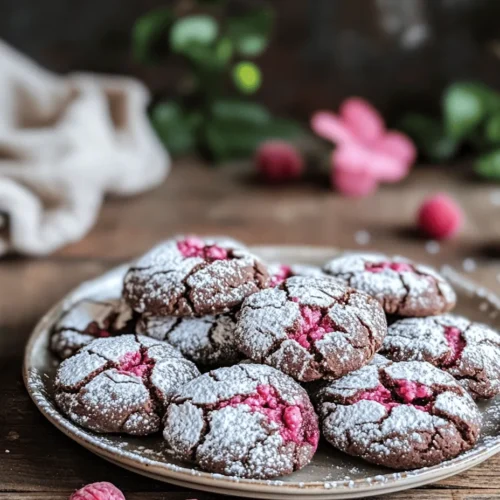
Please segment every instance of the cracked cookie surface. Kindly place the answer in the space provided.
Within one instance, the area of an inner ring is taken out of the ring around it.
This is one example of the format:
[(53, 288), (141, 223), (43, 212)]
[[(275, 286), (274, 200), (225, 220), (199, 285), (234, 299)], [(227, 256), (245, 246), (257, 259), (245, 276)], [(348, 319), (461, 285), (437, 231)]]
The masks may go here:
[(268, 264), (268, 271), (271, 279), (270, 286), (274, 287), (279, 285), (288, 278), (296, 276), (309, 277), (323, 277), (327, 275), (322, 271), (320, 267), (306, 264), (295, 264), (289, 265), (277, 263)]
[(134, 312), (123, 299), (118, 298), (100, 301), (89, 299), (83, 299), (64, 312), (54, 326), (51, 334), (50, 349), (62, 359), (72, 356), (81, 348), (97, 338), (102, 338), (127, 333), (133, 333), (135, 322)]
[(182, 357), (181, 353), (167, 343), (142, 336), (132, 335), (122, 335), (118, 337), (103, 338), (97, 339), (81, 349), (78, 353), (62, 362), (57, 371), (55, 382), (55, 400), (60, 409), (74, 422), (83, 427), (97, 432), (124, 433), (136, 435), (146, 435), (160, 430), (161, 418), (171, 394), (181, 386), (199, 375), (199, 371), (193, 363)]
[(180, 459), (193, 462), (206, 471), (247, 478), (270, 478), (288, 474), (307, 465), (316, 451), (319, 437), (318, 420), (306, 391), (292, 379), (275, 369), (265, 365), (241, 364), (208, 372), (185, 385), (171, 398), (164, 420), (165, 427), (163, 433), (169, 453)]
[(451, 286), (440, 274), (430, 267), (418, 264), (399, 256), (391, 257), (381, 254), (354, 254), (348, 253), (331, 260), (324, 265), (323, 270), (328, 274), (340, 279), (353, 288), (361, 290), (376, 298), (382, 305), (387, 314), (396, 314), (402, 316), (426, 316), (440, 314), (447, 312), (453, 308), (456, 302), (456, 295)]
[(244, 298), (268, 286), (269, 276), (263, 263), (243, 246), (233, 240), (190, 237), (179, 237), (159, 244), (138, 260), (129, 270), (124, 280), (123, 295), (135, 311), (156, 316), (198, 316), (225, 313), (239, 306)]
[(168, 342), (176, 348), (188, 359), (197, 364), (200, 368), (210, 369), (237, 364), (243, 357), (236, 348), (235, 341), (235, 333), (236, 323), (233, 315), (224, 314), (215, 316), (206, 316), (198, 318), (191, 318), (142, 316), (137, 325), (137, 333)]
[(379, 303), (368, 295), (327, 277), (321, 278), (292, 277), (284, 281), (279, 287), (267, 289), (250, 296), (244, 301), (239, 316), (236, 332), (237, 347), (245, 355), (256, 362), (271, 365), (298, 380), (306, 382), (323, 378), (332, 379), (337, 378), (366, 364), (380, 347), (387, 330), (386, 317)]
[(500, 334), (486, 325), (472, 321), (460, 316), (449, 314), (425, 318), (409, 318), (397, 321), (390, 326), (381, 351), (385, 355), (391, 359), (398, 361), (420, 360), (429, 362), (453, 375), (458, 381), (475, 399), (484, 398), (491, 398), (500, 393)]
[(324, 436), (330, 444), (344, 452), (376, 464), (398, 469), (408, 469), (434, 465), (451, 458), (473, 447), (480, 433), (481, 416), (478, 408), (468, 393), (447, 373), (426, 362), (412, 361), (391, 363), (387, 365), (370, 364), (327, 385), (318, 392), (315, 399)]

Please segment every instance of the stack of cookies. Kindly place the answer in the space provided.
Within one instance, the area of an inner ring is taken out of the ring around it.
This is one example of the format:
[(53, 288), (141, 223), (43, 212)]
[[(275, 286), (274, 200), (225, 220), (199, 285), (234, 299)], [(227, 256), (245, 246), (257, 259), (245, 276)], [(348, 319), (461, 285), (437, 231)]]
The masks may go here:
[(456, 296), (449, 283), (434, 270), (402, 258), (391, 258), (378, 254), (346, 254), (326, 263), (322, 269), (313, 266), (265, 264), (240, 243), (226, 238), (178, 237), (160, 244), (134, 263), (125, 276), (122, 296), (109, 301), (82, 300), (63, 314), (53, 329), (51, 348), (62, 360), (55, 381), (55, 402), (72, 421), (93, 431), (146, 435), (162, 430), (168, 454), (197, 465), (203, 470), (246, 478), (270, 478), (288, 474), (310, 463), (321, 435), (337, 449), (380, 465), (402, 469), (434, 465), (473, 447), (480, 433), (481, 417), (473, 398), (490, 398), (500, 393), (500, 335), (486, 326), (447, 313), (455, 306)]

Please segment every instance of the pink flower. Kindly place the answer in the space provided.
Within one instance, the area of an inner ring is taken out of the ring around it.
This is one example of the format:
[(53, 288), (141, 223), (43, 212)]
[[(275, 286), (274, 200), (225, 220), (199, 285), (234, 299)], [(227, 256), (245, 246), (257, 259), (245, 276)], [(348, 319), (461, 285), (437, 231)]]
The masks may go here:
[(375, 191), (380, 182), (396, 182), (402, 180), (407, 174), (416, 157), (416, 149), (411, 140), (405, 135), (399, 132), (386, 130), (385, 124), (380, 114), (366, 101), (360, 98), (349, 98), (341, 105), (338, 116), (330, 112), (324, 111), (315, 112), (311, 120), (311, 127), (316, 134), (336, 144), (336, 148), (332, 154), (332, 183), (342, 193), (348, 196), (365, 196)]

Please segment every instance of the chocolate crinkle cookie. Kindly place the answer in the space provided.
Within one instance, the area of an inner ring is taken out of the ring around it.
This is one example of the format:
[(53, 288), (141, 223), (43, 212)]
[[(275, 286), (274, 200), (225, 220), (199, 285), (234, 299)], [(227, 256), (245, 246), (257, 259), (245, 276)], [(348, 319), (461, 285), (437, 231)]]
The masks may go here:
[(156, 339), (163, 340), (177, 348), (185, 357), (204, 369), (211, 369), (236, 364), (242, 359), (242, 355), (237, 351), (235, 344), (235, 333), (236, 323), (233, 315), (229, 314), (206, 316), (198, 318), (188, 318), (151, 316), (143, 315), (137, 325), (137, 333), (149, 336)]
[(199, 371), (193, 363), (182, 357), (181, 353), (167, 343), (142, 336), (130, 335), (123, 335), (116, 337), (96, 339), (81, 349), (78, 353), (62, 362), (56, 374), (55, 387), (55, 400), (60, 409), (76, 424), (96, 432), (123, 433), (137, 435), (146, 435), (159, 430), (165, 407), (173, 391), (199, 375)]
[(298, 380), (306, 382), (323, 378), (331, 379), (338, 378), (365, 365), (380, 347), (387, 330), (386, 317), (379, 303), (367, 294), (357, 291), (329, 278), (292, 277), (286, 280), (277, 288), (272, 288), (256, 293), (245, 300), (240, 312), (236, 333), (237, 348), (244, 354), (256, 362), (271, 365)]
[(307, 465), (316, 451), (319, 437), (318, 420), (305, 390), (291, 378), (268, 366), (251, 364), (241, 364), (208, 372), (182, 387), (172, 398), (164, 419), (165, 427), (163, 433), (169, 452), (179, 459), (193, 462), (206, 471), (247, 478), (269, 478), (289, 474)]
[(426, 362), (413, 361), (409, 362), (397, 362), (386, 365), (372, 364), (331, 383), (318, 392), (316, 400), (324, 437), (335, 447), (351, 455), (360, 457), (372, 463), (397, 469), (408, 469), (434, 465), (451, 458), (473, 447), (479, 435), (481, 422), (480, 412), (470, 395), (459, 385), (451, 375)]
[(426, 316), (444, 313), (452, 309), (456, 302), (456, 296), (451, 286), (443, 277), (430, 267), (418, 264), (402, 257), (391, 257), (381, 254), (361, 254), (349, 253), (338, 257), (326, 263), (323, 269), (326, 273), (342, 280), (351, 287), (364, 291), (377, 299), (382, 305), (387, 314), (394, 314), (402, 316)]
[(133, 333), (135, 325), (135, 314), (128, 304), (122, 299), (112, 299), (99, 301), (90, 299), (82, 299), (62, 314), (54, 326), (51, 334), (50, 349), (62, 359), (66, 358), (74, 354), (81, 348), (97, 338), (102, 338), (127, 333)]
[(273, 263), (267, 266), (271, 281), (270, 286), (278, 286), (287, 279), (294, 276), (311, 277), (323, 277), (327, 276), (321, 269), (320, 267), (304, 264), (294, 264), (290, 265), (275, 263)]
[(125, 277), (123, 295), (135, 311), (156, 316), (199, 316), (226, 313), (239, 306), (246, 297), (269, 285), (269, 277), (265, 266), (243, 246), (233, 240), (221, 239), (202, 239), (195, 237), (179, 237), (165, 242), (155, 247), (136, 262), (129, 270)]
[(409, 318), (397, 321), (389, 327), (382, 349), (384, 354), (391, 359), (399, 361), (419, 360), (426, 361), (448, 372), (456, 378), (460, 384), (475, 398), (491, 398), (500, 393), (500, 334), (484, 324), (473, 322), (463, 317), (450, 314), (425, 318)]

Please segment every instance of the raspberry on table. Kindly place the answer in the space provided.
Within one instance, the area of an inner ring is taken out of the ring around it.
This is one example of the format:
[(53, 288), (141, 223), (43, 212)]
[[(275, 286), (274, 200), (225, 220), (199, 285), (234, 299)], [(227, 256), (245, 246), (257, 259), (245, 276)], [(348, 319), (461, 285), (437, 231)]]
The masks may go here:
[(304, 161), (299, 151), (291, 144), (284, 141), (274, 140), (270, 140), (261, 144), (256, 152), (255, 161), (256, 167), (261, 177), (268, 182), (273, 183), (279, 183), (288, 181), (300, 177), (304, 169)]
[(97, 482), (86, 485), (71, 495), (69, 500), (126, 500), (122, 492), (115, 486), (111, 483), (107, 482)]
[(444, 193), (440, 193), (425, 200), (420, 207), (417, 215), (419, 228), (426, 234), (435, 239), (448, 239), (456, 235), (459, 231), (463, 223), (463, 213), (459, 206), (454, 200)]

